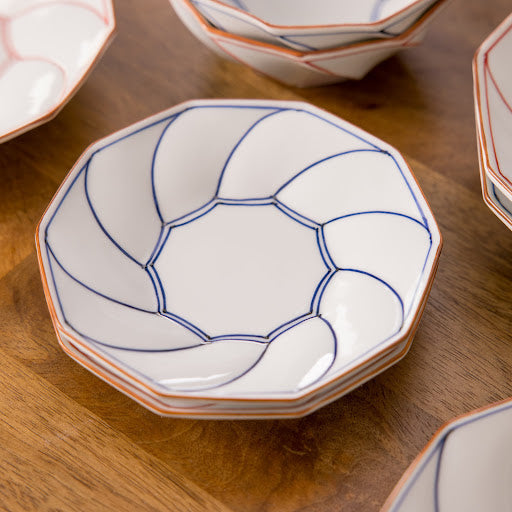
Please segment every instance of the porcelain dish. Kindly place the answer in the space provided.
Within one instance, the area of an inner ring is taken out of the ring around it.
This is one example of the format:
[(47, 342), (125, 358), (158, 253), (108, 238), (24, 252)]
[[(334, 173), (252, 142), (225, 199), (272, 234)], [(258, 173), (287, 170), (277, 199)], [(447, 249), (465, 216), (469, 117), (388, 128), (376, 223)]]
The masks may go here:
[(275, 1), (247, 0), (243, 1), (192, 0), (193, 4), (203, 17), (215, 27), (232, 34), (302, 51), (321, 50), (372, 39), (384, 39), (399, 35), (409, 28), (418, 18), (438, 0), (363, 0), (356, 2), (349, 0), (323, 0), (319, 1), (305, 0), (296, 1), (291, 9), (288, 3), (281, 0)]
[(338, 46), (328, 50), (300, 51), (233, 34), (212, 26), (201, 14), (191, 0), (169, 0), (177, 14), (190, 31), (202, 42), (221, 56), (243, 63), (261, 73), (286, 84), (299, 87), (305, 87), (323, 85), (339, 82), (348, 79), (361, 79), (377, 64), (399, 51), (417, 45), (421, 42), (430, 23), (446, 4), (447, 0), (439, 0), (423, 14), (406, 30), (399, 35)]
[(510, 434), (512, 425), (512, 401), (509, 400), (463, 416), (451, 422), (439, 431), (408, 469), (391, 494), (381, 512), (463, 512), (474, 511), (499, 512), (510, 509), (512, 501), (512, 488), (510, 484), (512, 473), (510, 462), (512, 454), (512, 438)]
[(511, 227), (510, 203), (512, 202), (512, 152), (510, 141), (512, 134), (512, 70), (509, 63), (512, 49), (512, 14), (499, 25), (483, 43), (475, 54), (473, 65), (475, 111), (481, 180), (484, 199), (497, 216), (509, 227)]
[(115, 28), (114, 12), (111, 0), (0, 0), (0, 113), (0, 142), (3, 142), (53, 118), (78, 89), (112, 38)]
[(39, 261), (48, 304), (61, 345), (71, 356), (110, 383), (162, 415), (185, 410), (189, 416), (206, 416), (203, 409), (219, 417), (248, 415), (259, 417), (303, 415), (347, 392), (403, 357), (409, 347), (432, 285), (442, 241), (436, 222), (407, 164), (395, 149), (344, 121), (307, 103), (247, 100), (200, 100), (185, 103), (135, 124), (92, 145), (73, 167), (41, 219), (36, 236)]

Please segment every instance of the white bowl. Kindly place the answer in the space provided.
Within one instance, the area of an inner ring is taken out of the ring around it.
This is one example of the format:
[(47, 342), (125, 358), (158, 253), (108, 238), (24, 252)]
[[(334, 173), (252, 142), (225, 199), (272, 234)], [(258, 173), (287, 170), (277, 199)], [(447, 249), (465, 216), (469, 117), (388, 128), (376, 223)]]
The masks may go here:
[(301, 87), (324, 85), (350, 79), (361, 79), (377, 64), (399, 51), (416, 45), (420, 43), (430, 22), (448, 0), (439, 0), (407, 30), (399, 36), (356, 43), (328, 50), (302, 52), (234, 35), (215, 28), (205, 21), (190, 0), (169, 0), (182, 21), (197, 38), (220, 55), (245, 64), (262, 73), (286, 84)]
[(476, 511), (499, 512), (510, 509), (512, 501), (512, 466), (510, 462), (512, 455), (512, 401), (507, 401), (463, 416), (449, 423), (439, 431), (408, 469), (391, 494), (381, 512), (435, 512), (440, 511), (461, 512)]
[(112, 38), (116, 26), (111, 0), (46, 1), (42, 0), (0, 0), (0, 143), (53, 118), (77, 90)]
[(410, 27), (437, 0), (393, 0), (389, 1), (375, 0), (323, 0), (319, 1), (305, 0), (294, 1), (292, 9), (288, 3), (278, 0), (246, 0), (242, 2), (233, 2), (213, 0), (192, 0), (194, 7), (215, 27), (232, 34), (302, 51), (327, 49), (370, 39), (383, 39), (399, 35)]
[(37, 231), (38, 252), (47, 300), (59, 338), (71, 355), (117, 387), (122, 379), (135, 399), (147, 395), (162, 404), (157, 412), (172, 414), (177, 406), (192, 408), (190, 415), (201, 415), (197, 402), (219, 411), (218, 417), (246, 411), (252, 415), (303, 414), (333, 400), (394, 363), (406, 353), (425, 304), (438, 260), (442, 240), (433, 216), (406, 163), (397, 151), (361, 130), (306, 103), (240, 100), (206, 100), (186, 103), (133, 125), (91, 146), (72, 169), (43, 216)]
[(479, 161), (483, 185), (486, 178), (490, 179), (497, 189), (508, 201), (512, 201), (512, 145), (510, 141), (512, 137), (512, 68), (510, 64), (510, 54), (512, 50), (512, 15), (510, 15), (484, 42), (476, 52), (473, 63), (474, 89), (477, 135), (479, 154)]

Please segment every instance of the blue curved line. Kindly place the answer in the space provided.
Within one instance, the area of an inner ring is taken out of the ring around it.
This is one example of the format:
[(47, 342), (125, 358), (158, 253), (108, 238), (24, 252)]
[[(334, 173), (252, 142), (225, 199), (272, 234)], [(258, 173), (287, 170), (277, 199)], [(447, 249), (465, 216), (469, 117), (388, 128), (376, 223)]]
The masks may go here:
[(151, 262), (158, 248), (164, 232), (165, 228), (165, 226), (161, 226), (158, 238), (149, 257), (144, 266), (147, 267)]
[(229, 334), (225, 335), (213, 336), (210, 339), (211, 342), (230, 341), (242, 340), (245, 341), (251, 341), (257, 343), (266, 344), (270, 341), (264, 336), (259, 335), (241, 334)]
[(447, 439), (452, 432), (450, 429), (441, 441), (439, 448), (439, 454), (436, 465), (434, 485), (434, 502), (435, 512), (440, 512), (439, 495), (439, 482), (440, 478), (439, 478), (441, 470), (441, 464)]
[(159, 247), (157, 246), (155, 246), (154, 252), (158, 247), (158, 251), (156, 253), (148, 263), (148, 265), (154, 265), (158, 259), (163, 249), (166, 244), (169, 237), (173, 228), (168, 228), (166, 234), (163, 238), (163, 240)]
[(372, 278), (378, 281), (386, 286), (397, 298), (401, 306), (402, 318), (401, 325), (403, 325), (404, 319), (404, 307), (403, 302), (400, 296), (397, 292), (391, 285), (381, 278), (375, 275), (365, 271), (357, 269), (345, 268), (340, 268), (337, 270), (341, 271), (358, 273)]
[(361, 136), (354, 133), (330, 120), (327, 119), (315, 113), (307, 111), (303, 109), (299, 108), (290, 108), (288, 110), (306, 113), (307, 114), (313, 117), (315, 117), (326, 123), (331, 125), (342, 131), (363, 142), (369, 145), (375, 149), (379, 151), (384, 151), (375, 144), (367, 140)]
[(80, 177), (82, 173), (84, 173), (90, 159), (84, 165), (73, 179), (56, 208), (49, 220), (45, 228), (45, 242), (48, 237), (48, 232), (49, 228), (55, 217), (71, 190), (74, 186), (76, 182)]
[(274, 204), (276, 208), (293, 220), (306, 227), (311, 229), (316, 230), (320, 227), (320, 224), (309, 218), (299, 213), (277, 199), (275, 199)]
[[(204, 216), (214, 209), (218, 204), (216, 200), (213, 199), (204, 205), (199, 209), (191, 213), (195, 214), (205, 208), (205, 210), (200, 214), (193, 217), (178, 223), (168, 224), (172, 228), (177, 228), (188, 224), (195, 221)], [(183, 219), (187, 219), (190, 215), (185, 215), (187, 216), (182, 217)]]
[[(53, 270), (50, 257), (48, 256), (49, 254), (65, 274), (75, 282), (83, 287), (89, 291), (103, 298), (112, 302), (129, 308), (135, 310), (147, 313), (152, 313), (154, 314), (158, 311), (149, 310), (141, 308), (131, 305), (110, 297), (94, 289), (82, 282), (71, 274), (62, 264), (58, 259), (51, 248), (48, 242), (46, 242), (47, 255), (50, 266), (51, 271), (53, 277)], [(60, 299), (60, 295), (55, 280), (54, 281), (54, 285), (62, 312), (64, 313)]]
[(293, 181), (311, 168), (331, 159), (349, 154), (356, 153), (366, 152), (379, 153), (387, 153), (380, 149), (365, 149), (360, 149), (350, 150), (338, 153), (328, 156), (316, 161), (309, 165), (305, 168), (300, 171), (287, 181), (277, 190), (275, 194), (276, 196)]
[(298, 316), (289, 321), (282, 324), (270, 332), (267, 336), (271, 341), (283, 333), (306, 320), (314, 317), (313, 313), (310, 310), (306, 313)]
[(146, 267), (144, 270), (148, 275), (150, 279), (153, 286), (153, 290), (154, 290), (157, 302), (157, 307), (159, 312), (162, 308), (162, 307), (159, 294), (158, 292), (158, 288), (152, 275), (151, 274), (151, 270), (150, 272), (151, 267)]
[(260, 198), (249, 198), (235, 199), (229, 198), (219, 197), (218, 196), (216, 200), (218, 204), (229, 205), (236, 205), (259, 206), (263, 206), (271, 204), (274, 204), (275, 201), (273, 196), (267, 196)]
[(206, 342), (210, 342), (211, 341), (209, 336), (195, 325), (187, 321), (183, 318), (170, 312), (166, 311), (161, 311), (160, 314), (174, 321), (184, 327), (198, 336)]
[(314, 292), (310, 305), (310, 311), (318, 313), (318, 307), (326, 285), (332, 276), (337, 270), (329, 269), (319, 282)]
[(323, 226), (317, 231), (317, 241), (322, 257), (327, 268), (332, 269), (332, 268), (336, 269), (337, 266), (332, 257), (328, 249)]
[[(197, 345), (193, 345), (184, 347), (168, 349), (149, 349), (147, 348), (143, 349), (124, 347), (113, 345), (90, 337), (82, 333), (73, 327), (74, 330), (82, 337), (86, 339), (90, 342), (101, 346), (126, 352), (149, 353), (166, 353), (175, 352), (198, 348), (205, 345), (207, 343), (198, 343)], [(144, 377), (154, 382), (159, 382), (152, 379), (146, 375)], [(173, 321), (169, 318), (166, 318), (166, 320)], [(120, 360), (116, 358), (118, 361)], [(142, 374), (138, 372), (136, 373)]]
[(152, 193), (154, 202), (158, 217), (163, 224), (165, 222), (162, 215), (159, 205), (156, 192), (155, 181), (155, 164), (156, 156), (158, 152), (160, 145), (166, 133), (169, 128), (174, 122), (179, 117), (189, 109), (186, 109), (181, 112), (176, 114), (171, 118), (166, 126), (163, 130), (158, 140), (153, 153), (151, 164), (151, 181)]
[(289, 110), (284, 108), (279, 108), (260, 118), (252, 124), (238, 141), (230, 152), (222, 169), (219, 179), (215, 195), (217, 197), (221, 187), (222, 180), (224, 176), (227, 167), (232, 157), (240, 145), (243, 141), (254, 128), (263, 121), (268, 118), (274, 115), (284, 111)]
[[(225, 32), (227, 32), (226, 28), (221, 24), (220, 24), (211, 11), (218, 12), (220, 10), (211, 6), (203, 4), (202, 2), (196, 0), (192, 0), (192, 2), (196, 7), (197, 9), (209, 24), (216, 28), (217, 28)], [(206, 14), (203, 13), (202, 8), (206, 10)], [(235, 16), (228, 15), (233, 18)]]
[(333, 366), (337, 356), (338, 350), (338, 342), (337, 337), (333, 328), (330, 323), (326, 320), (320, 315), (316, 316), (326, 324), (331, 333), (333, 337), (334, 347), (334, 351), (333, 358), (330, 364), (323, 373), (310, 383), (309, 383), (308, 387), (313, 385), (321, 380), (330, 370)]
[(104, 234), (110, 241), (121, 253), (139, 266), (143, 268), (144, 264), (140, 262), (136, 259), (123, 248), (110, 234), (103, 225), (100, 220), (93, 206), (89, 195), (88, 188), (88, 177), (89, 163), (92, 161), (89, 159), (86, 165), (85, 175), (84, 180), (84, 189), (87, 203), (92, 214), (96, 222)]
[(344, 215), (331, 219), (322, 225), (325, 226), (336, 221), (351, 217), (362, 215), (373, 214), (377, 214), (392, 215), (405, 218), (414, 222), (420, 226), (424, 229), (430, 234), (428, 227), (418, 220), (408, 215), (397, 212), (381, 210), (370, 210), (368, 211), (356, 212)]
[(193, 216), (198, 213), (204, 209), (208, 209), (202, 214), (192, 218), (189, 222), (195, 220), (205, 214), (209, 212), (212, 208), (208, 208), (212, 205), (216, 205), (216, 201), (214, 197), (208, 201), (199, 207), (181, 216), (164, 223), (164, 226), (168, 226), (175, 227), (178, 225), (184, 225), (182, 224), (175, 224), (178, 222)]
[(425, 226), (430, 232), (428, 222), (424, 213), (411, 186), (404, 173), (402, 169), (395, 158), (391, 153), (385, 152), (390, 156), (394, 162), (402, 177), (414, 201), (422, 219)]

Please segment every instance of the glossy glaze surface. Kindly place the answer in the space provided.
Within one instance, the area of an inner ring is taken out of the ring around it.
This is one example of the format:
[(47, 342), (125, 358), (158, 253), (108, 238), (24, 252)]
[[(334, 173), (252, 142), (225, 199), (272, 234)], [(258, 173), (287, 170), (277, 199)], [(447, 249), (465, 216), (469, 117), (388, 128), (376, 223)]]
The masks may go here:
[(401, 343), (415, 325), (433, 276), (441, 241), (435, 221), (406, 163), (396, 151), (370, 135), (317, 108), (301, 103), (227, 100), (192, 102), (155, 116), (97, 143), (80, 159), (45, 214), (38, 232), (43, 269), (61, 332), (134, 380), (141, 380), (156, 393), (217, 398), (296, 398), (332, 383)]

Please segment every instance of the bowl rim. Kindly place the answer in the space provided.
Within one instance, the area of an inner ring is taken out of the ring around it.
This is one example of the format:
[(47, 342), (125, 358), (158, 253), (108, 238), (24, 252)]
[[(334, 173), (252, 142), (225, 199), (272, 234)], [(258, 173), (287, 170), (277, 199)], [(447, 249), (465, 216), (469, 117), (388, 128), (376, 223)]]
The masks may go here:
[[(400, 152), (386, 142), (334, 114), (309, 103), (301, 101), (236, 99), (197, 99), (185, 101), (140, 120), (108, 135), (90, 144), (80, 156), (62, 181), (38, 222), (35, 233), (35, 242), (37, 256), (44, 293), (55, 331), (64, 333), (68, 337), (78, 346), (94, 353), (100, 359), (104, 360), (156, 396), (197, 400), (267, 403), (272, 402), (290, 403), (309, 397), (345, 379), (370, 361), (383, 357), (403, 342), (407, 341), (403, 356), (409, 348), (425, 307), (436, 273), (443, 244), (443, 238), (431, 208), (411, 168)], [(286, 396), (251, 396), (247, 397), (202, 395), (201, 392), (179, 391), (163, 391), (140, 379), (97, 351), (92, 349), (90, 344), (82, 340), (75, 334), (74, 329), (65, 322), (60, 320), (50, 287), (41, 245), (41, 233), (54, 204), (60, 196), (65, 186), (69, 186), (72, 177), (94, 153), (98, 149), (108, 143), (160, 119), (191, 107), (210, 105), (219, 105), (226, 104), (235, 105), (276, 106), (320, 112), (323, 116), (354, 129), (358, 133), (362, 132), (386, 147), (388, 152), (396, 157), (410, 178), (410, 183), (416, 187), (415, 193), (422, 202), (428, 218), (432, 244), (430, 252), (426, 260), (423, 274), (418, 286), (417, 294), (411, 305), (409, 315), (398, 332), (386, 340), (384, 347), (375, 347), (357, 363), (349, 364), (347, 369), (319, 385), (313, 385), (301, 391), (286, 393)]]
[(344, 28), (351, 29), (355, 28), (374, 29), (380, 25), (386, 24), (407, 11), (419, 7), (423, 4), (429, 2), (429, 0), (413, 0), (405, 7), (386, 17), (373, 22), (361, 23), (343, 23), (302, 25), (284, 25), (271, 23), (249, 12), (237, 7), (226, 4), (218, 0), (206, 0), (226, 11), (233, 11), (242, 16), (251, 19), (258, 25), (274, 30), (299, 30), (322, 29), (333, 29)]

